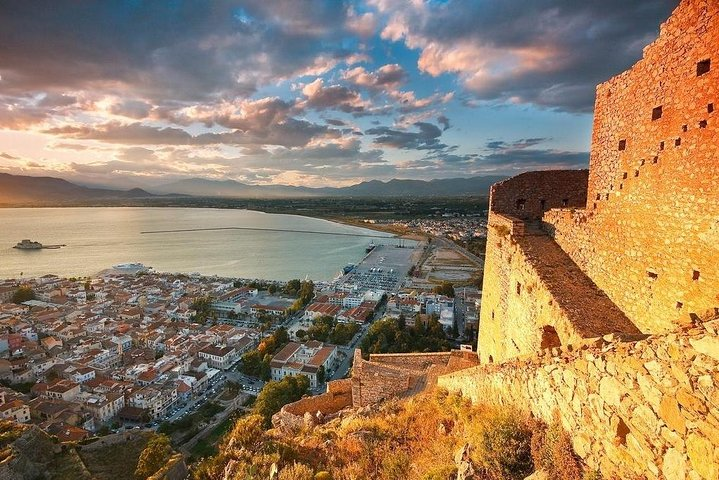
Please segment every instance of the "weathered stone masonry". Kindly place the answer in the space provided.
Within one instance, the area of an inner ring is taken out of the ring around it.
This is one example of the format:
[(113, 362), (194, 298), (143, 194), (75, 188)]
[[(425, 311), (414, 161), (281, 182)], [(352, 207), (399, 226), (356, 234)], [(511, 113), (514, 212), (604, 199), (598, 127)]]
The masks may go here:
[[(488, 245), (480, 326), (479, 347), (481, 361), (499, 361), (546, 347), (606, 333), (665, 332), (719, 310), (719, 125), (713, 105), (719, 106), (719, 1), (684, 0), (662, 28), (658, 39), (644, 50), (644, 58), (631, 69), (598, 87), (589, 174), (585, 171), (567, 172), (530, 172), (495, 185), (491, 191)], [(574, 310), (584, 303), (586, 312)]]
[(563, 249), (580, 267), (643, 332), (671, 331), (678, 324), (719, 307), (719, 134), (719, 95), (719, 2), (704, 0), (683, 1), (662, 28), (658, 39), (644, 50), (644, 57), (633, 68), (601, 85), (597, 89), (587, 202), (585, 209), (553, 211), (543, 217), (548, 230)]
[(719, 0), (683, 0), (661, 29), (658, 39), (645, 49), (643, 58), (631, 69), (598, 87), (588, 180), (585, 172), (532, 172), (504, 181), (491, 190), (489, 229), (479, 339), (479, 357), (486, 365), (440, 377), (437, 384), (481, 402), (494, 402), (523, 409), (550, 423), (557, 415), (572, 438), (574, 449), (590, 467), (600, 469), (605, 478), (638, 478), (678, 480), (719, 480), (719, 321), (701, 322), (719, 315), (719, 121)]
[(592, 468), (600, 469), (605, 478), (631, 478), (634, 474), (641, 478), (674, 480), (693, 479), (716, 480), (719, 476), (719, 339), (719, 320), (689, 330), (655, 336), (636, 342), (597, 339), (571, 351), (567, 348), (545, 351), (545, 355), (511, 361), (500, 365), (484, 365), (439, 377), (438, 386), (460, 393), (479, 403), (491, 402), (528, 411), (547, 422), (553, 422), (557, 415), (571, 436), (575, 452)]

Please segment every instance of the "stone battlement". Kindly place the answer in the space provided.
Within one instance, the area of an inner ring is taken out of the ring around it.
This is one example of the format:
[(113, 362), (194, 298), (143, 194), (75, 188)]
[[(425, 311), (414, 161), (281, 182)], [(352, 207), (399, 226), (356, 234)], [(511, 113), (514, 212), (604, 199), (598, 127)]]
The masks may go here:
[(529, 172), (496, 184), (491, 190), (489, 227), (478, 350), (483, 361), (498, 361), (534, 352), (544, 347), (608, 333), (661, 333), (719, 310), (719, 127), (713, 105), (719, 106), (719, 2), (705, 0), (684, 0), (661, 28), (659, 38), (644, 50), (644, 57), (630, 69), (598, 87), (589, 171)]

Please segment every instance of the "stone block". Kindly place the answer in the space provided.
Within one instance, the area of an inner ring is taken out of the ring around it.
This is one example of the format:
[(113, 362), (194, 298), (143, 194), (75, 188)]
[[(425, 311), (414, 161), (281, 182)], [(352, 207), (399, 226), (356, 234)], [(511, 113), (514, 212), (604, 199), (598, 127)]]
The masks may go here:
[(659, 408), (659, 416), (667, 425), (670, 428), (680, 435), (684, 435), (686, 432), (686, 421), (681, 412), (677, 401), (675, 397), (666, 394), (662, 399)]
[(719, 476), (719, 468), (714, 457), (714, 448), (708, 440), (697, 434), (693, 433), (688, 435), (686, 442), (687, 454), (692, 468), (705, 480), (716, 480)]

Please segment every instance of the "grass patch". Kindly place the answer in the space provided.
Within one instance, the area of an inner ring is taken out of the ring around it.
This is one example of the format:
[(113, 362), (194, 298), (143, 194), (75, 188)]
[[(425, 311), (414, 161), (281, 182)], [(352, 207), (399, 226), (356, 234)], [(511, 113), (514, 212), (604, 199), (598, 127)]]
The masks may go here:
[(231, 430), (238, 417), (236, 415), (232, 415), (220, 423), (206, 436), (198, 441), (190, 451), (191, 455), (190, 460), (191, 463), (194, 459), (199, 459), (212, 456), (218, 454), (218, 447), (217, 445), (221, 438)]
[(85, 449), (80, 448), (78, 454), (94, 478), (101, 480), (134, 480), (134, 474), (140, 454), (153, 434), (149, 431), (139, 431), (132, 435), (129, 440), (101, 448)]
[(274, 463), (279, 469), (279, 478), (307, 478), (327, 471), (326, 478), (343, 479), (421, 480), (453, 478), (458, 472), (455, 457), (458, 451), (465, 452), (464, 460), (470, 462), (477, 478), (485, 480), (522, 480), (532, 473), (537, 465), (551, 468), (552, 479), (573, 480), (583, 471), (568, 445), (566, 436), (557, 425), (546, 427), (518, 411), (484, 405), (474, 405), (460, 396), (439, 391), (404, 401), (386, 402), (378, 411), (368, 415), (356, 414), (290, 435), (264, 429), (262, 416), (248, 414), (237, 421), (229, 434), (220, 440), (217, 456), (206, 458), (193, 467), (193, 479), (236, 478), (267, 478)]

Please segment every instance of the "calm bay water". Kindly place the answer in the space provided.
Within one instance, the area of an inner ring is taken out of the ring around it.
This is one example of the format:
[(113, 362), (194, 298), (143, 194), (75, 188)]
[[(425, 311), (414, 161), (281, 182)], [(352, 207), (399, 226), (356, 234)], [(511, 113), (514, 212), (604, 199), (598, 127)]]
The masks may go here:
[[(317, 219), (293, 215), (268, 214), (257, 211), (178, 208), (44, 208), (0, 209), (0, 278), (18, 278), (22, 272), (25, 277), (52, 274), (64, 276), (79, 276), (92, 275), (119, 263), (140, 262), (161, 272), (197, 272), (208, 275), (285, 280), (308, 277), (317, 280), (330, 280), (345, 264), (359, 261), (371, 239), (364, 235), (384, 235), (378, 232)], [(242, 227), (317, 231), (356, 234), (356, 236), (338, 236), (277, 232), (231, 230), (143, 235), (141, 231), (204, 228)], [(67, 244), (59, 250), (25, 251), (11, 248), (25, 238), (46, 244)]]

